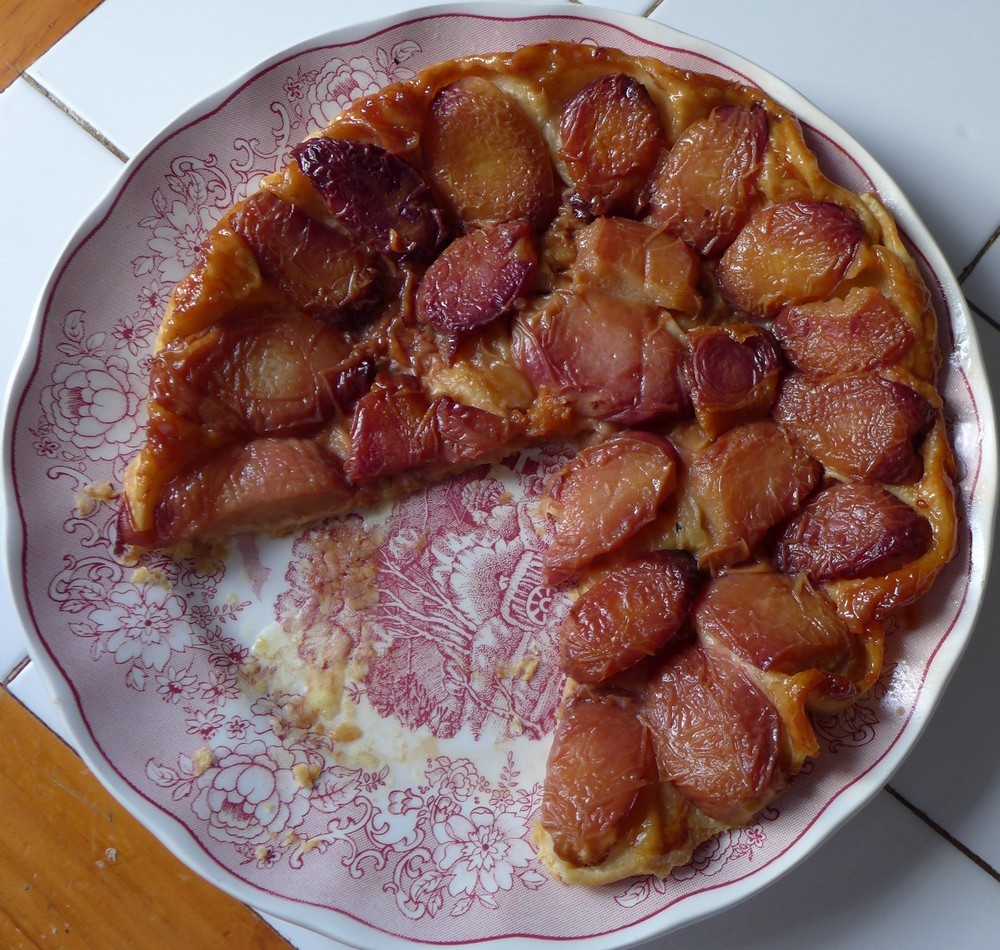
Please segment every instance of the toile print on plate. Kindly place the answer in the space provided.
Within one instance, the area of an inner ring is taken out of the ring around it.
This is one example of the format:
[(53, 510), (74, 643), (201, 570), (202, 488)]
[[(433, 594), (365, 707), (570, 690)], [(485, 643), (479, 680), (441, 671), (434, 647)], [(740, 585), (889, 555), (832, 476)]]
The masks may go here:
[[(87, 642), (91, 659), (113, 667), (128, 689), (154, 695), (183, 721), (186, 743), (172, 755), (148, 758), (144, 776), (229, 851), (236, 865), (264, 873), (333, 862), (355, 878), (373, 877), (407, 918), (465, 915), (473, 904), (495, 910), (522, 889), (559, 888), (537, 864), (529, 837), (540, 800), (540, 741), (551, 732), (562, 683), (553, 637), (570, 601), (541, 583), (545, 521), (532, 511), (547, 477), (567, 460), (564, 452), (526, 456), (472, 472), (399, 502), (370, 525), (354, 515), (316, 525), (291, 541), (283, 588), (273, 602), (275, 621), (248, 647), (235, 631), (252, 601), (221, 595), (231, 563), (158, 559), (112, 574), (94, 559), (70, 560), (53, 582), (61, 609), (75, 616), (70, 630)], [(625, 909), (669, 892), (673, 883), (716, 874), (729, 863), (753, 865), (781, 808), (771, 807), (751, 826), (726, 833), (701, 846), (693, 862), (664, 881), (646, 878), (616, 886), (614, 901)], [(863, 701), (841, 716), (818, 722), (830, 751), (871, 743), (878, 710)], [(262, 594), (271, 581), (256, 540), (243, 536), (235, 545), (252, 591)], [(67, 524), (88, 526), (95, 548), (111, 548), (110, 508), (93, 502)], [(468, 740), (487, 747), (487, 768), (459, 753)], [(377, 723), (378, 735), (370, 742), (366, 723)]]
[[(549, 38), (596, 41), (732, 79), (740, 74), (670, 34), (671, 46), (584, 15), (502, 20), (449, 14), (399, 24), (337, 45), (311, 45), (266, 66), (178, 123), (130, 165), (115, 192), (81, 230), (46, 294), (11, 433), (11, 526), (21, 534), (14, 583), (35, 653), (67, 712), (72, 732), (98, 772), (184, 860), (238, 891), (325, 933), (370, 943), (385, 935), (443, 943), (525, 934), (542, 940), (607, 935), (607, 947), (654, 935), (726, 903), (726, 886), (759, 875), (766, 881), (833, 829), (823, 823), (870, 773), (875, 776), (920, 719), (929, 674), (960, 619), (975, 572), (969, 537), (922, 607), (922, 628), (891, 642), (883, 676), (872, 692), (841, 715), (815, 721), (823, 751), (784, 797), (750, 824), (702, 844), (691, 863), (662, 880), (641, 878), (597, 889), (566, 887), (547, 876), (530, 841), (562, 679), (553, 644), (570, 595), (542, 584), (541, 563), (549, 526), (537, 507), (545, 480), (566, 458), (565, 450), (541, 449), (475, 470), (367, 515), (332, 519), (282, 539), (239, 537), (219, 559), (177, 560), (154, 554), (133, 565), (114, 559), (116, 493), (125, 465), (141, 445), (150, 349), (168, 293), (193, 264), (197, 244), (225, 210), (285, 162), (290, 145), (323, 126), (350, 101), (441, 59), (484, 45), (503, 50)], [(969, 508), (983, 458), (980, 396), (956, 353), (966, 328), (931, 273), (930, 285), (947, 334), (941, 389), (951, 410), (962, 472), (960, 502)], [(825, 151), (844, 165), (832, 177), (855, 178), (865, 170), (834, 144)], [(661, 929), (631, 932), (656, 917)]]

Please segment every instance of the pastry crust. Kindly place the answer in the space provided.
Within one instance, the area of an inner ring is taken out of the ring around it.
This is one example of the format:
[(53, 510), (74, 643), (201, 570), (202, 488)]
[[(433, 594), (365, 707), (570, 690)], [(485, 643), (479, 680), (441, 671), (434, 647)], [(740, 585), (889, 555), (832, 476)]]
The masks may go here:
[[(937, 324), (929, 295), (890, 215), (874, 195), (854, 195), (824, 176), (796, 118), (759, 90), (587, 45), (544, 44), (510, 52), (445, 61), (355, 103), (226, 215), (205, 239), (198, 265), (173, 292), (154, 343), (146, 444), (124, 475), (120, 546), (123, 555), (215, 544), (243, 530), (279, 532), (330, 515), (358, 510), (544, 440), (584, 436), (584, 444), (635, 428), (669, 440), (672, 470), (647, 519), (593, 560), (581, 588), (628, 558), (664, 548), (687, 551), (708, 578), (736, 570), (775, 572), (774, 536), (826, 486), (875, 482), (904, 505), (908, 534), (878, 539), (893, 549), (873, 569), (831, 578), (798, 577), (795, 598), (827, 598), (854, 640), (836, 668), (778, 669), (744, 655), (687, 621), (677, 637), (745, 678), (777, 715), (774, 770), (744, 808), (691, 798), (658, 749), (658, 772), (613, 820), (614, 844), (584, 865), (558, 843), (544, 818), (534, 832), (540, 858), (557, 878), (593, 886), (636, 874), (666, 874), (715, 833), (751, 818), (819, 750), (808, 717), (848, 706), (876, 681), (886, 632), (925, 593), (955, 549), (954, 466), (937, 385)], [(797, 369), (780, 321), (835, 319), (850, 339), (851, 318), (885, 321), (895, 343), (852, 378)], [(857, 427), (840, 393), (855, 385), (885, 396), (887, 458), (865, 469), (836, 431), (803, 438), (791, 380)], [(734, 510), (716, 465), (748, 466), (765, 439), (769, 452), (803, 483), (767, 513)], [(698, 377), (695, 341), (708, 347), (753, 347), (755, 382), (738, 398), (714, 393), (713, 363)], [(718, 195), (699, 195), (705, 216), (691, 224), (681, 155), (689, 149), (700, 162), (712, 148), (727, 152)], [(374, 163), (375, 198), (403, 204), (356, 209), (321, 157)], [(676, 644), (607, 685), (632, 697), (657, 745), (649, 687), (655, 663), (669, 663)], [(802, 232), (784, 248), (775, 235), (791, 216)], [(773, 250), (781, 267), (762, 276), (753, 269)], [(797, 257), (813, 233), (816, 261)], [(736, 430), (753, 440), (742, 463)], [(870, 311), (843, 317), (862, 298)], [(435, 300), (420, 298), (432, 282)]]

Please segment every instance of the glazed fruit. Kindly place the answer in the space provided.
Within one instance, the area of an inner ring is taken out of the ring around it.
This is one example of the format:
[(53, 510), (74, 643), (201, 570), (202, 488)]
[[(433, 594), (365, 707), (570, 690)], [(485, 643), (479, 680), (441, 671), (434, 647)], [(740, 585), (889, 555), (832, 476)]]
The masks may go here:
[(555, 537), (543, 557), (544, 577), (549, 584), (559, 584), (596, 558), (616, 549), (651, 521), (676, 484), (677, 453), (668, 441), (644, 432), (624, 432), (594, 446), (581, 450), (554, 479), (548, 491), (558, 513)]
[[(821, 750), (812, 717), (842, 712), (879, 681), (888, 629), (898, 631), (953, 554), (959, 531), (945, 409), (935, 381), (938, 332), (930, 295), (890, 215), (874, 195), (857, 195), (827, 179), (796, 118), (759, 90), (594, 46), (551, 43), (435, 64), (350, 106), (209, 229), (165, 311), (151, 356), (146, 442), (125, 474), (119, 525), (120, 556), (202, 553), (244, 531), (287, 532), (332, 516), (362, 521), (376, 507), (461, 472), (462, 512), (480, 472), (501, 459), (533, 488), (524, 524), (502, 524), (485, 508), (476, 526), (500, 564), (521, 530), (534, 588), (522, 644), (559, 643), (536, 662), (561, 695), (534, 840), (549, 872), (567, 882), (595, 885), (647, 873), (667, 875), (715, 833), (755, 820)], [(534, 689), (526, 667), (515, 685), (498, 662), (495, 683), (513, 703)], [(490, 656), (495, 631), (485, 627), (469, 648)], [(542, 458), (566, 458), (539, 488)], [(489, 584), (517, 586), (491, 568)], [(358, 650), (397, 647), (367, 640)]]
[(711, 537), (711, 545), (702, 557), (702, 563), (713, 568), (744, 561), (751, 557), (769, 530), (800, 508), (819, 482), (823, 468), (801, 445), (771, 420), (762, 420), (728, 430), (694, 456), (689, 467), (689, 490), (703, 514)]
[(378, 294), (378, 272), (373, 255), (363, 246), (317, 221), (300, 209), (269, 192), (259, 192), (251, 197), (230, 217), (230, 226), (250, 247), (265, 278), (275, 283), (297, 309), (332, 322), (339, 322), (356, 310), (374, 304)]
[(351, 453), (344, 470), (352, 482), (363, 483), (379, 477), (420, 468), (436, 463), (457, 463), (475, 460), (494, 451), (497, 445), (505, 442), (509, 433), (508, 421), (484, 410), (459, 404), (444, 396), (433, 399), (427, 398), (414, 376), (385, 376), (378, 379), (357, 404), (350, 433)]
[(538, 227), (546, 224), (556, 208), (556, 183), (549, 150), (538, 130), (517, 101), (486, 79), (469, 76), (461, 79), (440, 91), (431, 103), (424, 135), (424, 147), (429, 177), (444, 197), (452, 213), (464, 227), (526, 218)]
[(623, 825), (633, 808), (639, 792), (658, 780), (647, 729), (638, 717), (638, 705), (631, 697), (609, 693), (592, 694), (581, 690), (564, 706), (548, 759), (546, 784), (541, 806), (540, 823), (552, 836), (556, 852), (562, 859), (585, 866), (599, 863), (616, 843)]
[(817, 494), (785, 527), (776, 547), (776, 564), (784, 573), (805, 575), (815, 582), (882, 574), (924, 553), (931, 539), (932, 531), (929, 522), (906, 503), (879, 485), (860, 482), (836, 484)]
[(333, 217), (357, 238), (372, 249), (399, 259), (414, 258), (427, 259), (438, 249), (445, 236), (441, 215), (423, 178), (406, 162), (375, 145), (321, 137), (306, 141), (293, 149), (294, 158), (322, 197)]
[(855, 657), (852, 635), (827, 598), (791, 576), (767, 571), (727, 571), (710, 582), (693, 615), (693, 621), (702, 641), (722, 646), (744, 661), (761, 670), (793, 675), (813, 668), (836, 673), (844, 672)]
[(484, 227), (452, 242), (426, 271), (421, 280), (416, 303), (417, 319), (441, 331), (452, 354), (456, 344), (475, 330), (497, 319), (510, 311), (517, 300), (526, 293), (537, 268), (537, 254), (527, 219)]
[(747, 671), (718, 650), (688, 642), (667, 653), (661, 666), (652, 677), (643, 700), (643, 717), (650, 729), (660, 776), (709, 817), (731, 824), (743, 824), (768, 804), (787, 784), (788, 775), (782, 757), (782, 722), (776, 708)]
[(894, 304), (875, 288), (852, 288), (843, 299), (835, 298), (783, 308), (771, 326), (789, 363), (800, 372), (821, 375), (862, 372), (898, 362), (910, 351), (916, 335)]
[(752, 216), (723, 255), (718, 267), (718, 279), (724, 299), (733, 310), (755, 317), (772, 317), (784, 306), (805, 303), (830, 296), (844, 277), (858, 250), (863, 232), (854, 215), (842, 206), (828, 202), (795, 200), (761, 209)]
[(568, 676), (580, 683), (600, 683), (654, 655), (679, 631), (687, 618), (700, 582), (696, 564), (689, 554), (677, 551), (657, 551), (630, 560), (608, 571), (575, 602), (560, 629), (561, 665)]
[(800, 374), (790, 374), (784, 379), (775, 410), (775, 418), (807, 448), (814, 458), (830, 469), (846, 477), (896, 483), (912, 481), (920, 476), (921, 468), (916, 441), (933, 423), (934, 411), (925, 399), (910, 386), (872, 373), (856, 373), (818, 379)]
[(643, 191), (658, 161), (666, 138), (658, 110), (643, 85), (633, 78), (623, 74), (611, 74), (596, 78), (585, 86), (564, 105), (560, 118), (560, 141), (558, 155), (566, 165), (575, 190), (570, 200), (574, 206), (593, 216), (616, 213), (635, 214), (642, 204)]
[(760, 197), (756, 184), (768, 138), (769, 119), (761, 105), (723, 105), (688, 127), (669, 151), (653, 184), (650, 221), (677, 235), (702, 255), (720, 256), (736, 237)]
[(150, 380), (151, 395), (161, 405), (179, 417), (218, 433), (266, 435), (281, 433), (292, 434), (313, 430), (333, 414), (348, 411), (371, 384), (371, 362), (358, 358), (341, 334), (296, 312), (282, 312), (232, 321), (176, 341), (159, 352), (153, 361)]
[(778, 348), (767, 331), (753, 324), (731, 324), (724, 327), (715, 326), (697, 327), (688, 333), (691, 353), (686, 366), (691, 398), (697, 421), (710, 436), (715, 437), (734, 425), (769, 416), (778, 392), (782, 366)]
[(637, 304), (595, 288), (576, 292), (566, 291), (553, 294), (544, 308), (518, 317), (514, 328), (513, 347), (515, 362), (538, 389), (544, 388), (570, 400), (581, 416), (632, 424), (688, 414), (690, 402), (681, 374), (686, 354), (685, 347), (659, 317), (654, 306)]

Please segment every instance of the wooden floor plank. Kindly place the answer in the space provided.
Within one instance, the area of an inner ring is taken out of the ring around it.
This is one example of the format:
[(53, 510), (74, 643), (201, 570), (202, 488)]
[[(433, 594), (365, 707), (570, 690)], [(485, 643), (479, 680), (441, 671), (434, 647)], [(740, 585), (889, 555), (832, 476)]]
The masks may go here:
[(101, 0), (0, 0), (0, 91), (6, 88), (27, 68), (90, 12), (100, 4)]
[(3, 830), (0, 841), (0, 945), (5, 948), (47, 946), (92, 948), (103, 947), (170, 948), (227, 946), (265, 950), (287, 950), (289, 944), (257, 915), (195, 874), (175, 858), (104, 790), (76, 754), (5, 689), (0, 688), (0, 800), (3, 804)]

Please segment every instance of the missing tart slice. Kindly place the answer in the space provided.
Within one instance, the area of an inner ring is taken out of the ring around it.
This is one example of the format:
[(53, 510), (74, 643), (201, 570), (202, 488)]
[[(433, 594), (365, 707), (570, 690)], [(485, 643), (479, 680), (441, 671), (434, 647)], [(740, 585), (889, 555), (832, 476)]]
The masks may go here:
[(878, 679), (886, 635), (930, 586), (955, 549), (953, 461), (937, 383), (937, 326), (929, 295), (890, 215), (873, 195), (855, 195), (825, 178), (796, 118), (760, 91), (603, 48), (556, 43), (442, 62), (353, 104), (227, 213), (205, 238), (196, 266), (175, 288), (156, 337), (150, 372), (146, 445), (126, 470), (119, 523), (120, 554), (210, 547), (244, 531), (277, 532), (362, 509), (537, 444), (563, 440), (581, 448), (547, 489), (556, 534), (543, 563), (546, 583), (574, 588), (577, 598), (560, 631), (560, 663), (567, 676), (535, 836), (542, 862), (561, 880), (594, 885), (641, 873), (667, 874), (709, 836), (753, 820), (820, 750), (809, 717), (847, 708)]

